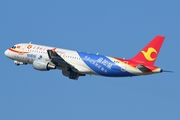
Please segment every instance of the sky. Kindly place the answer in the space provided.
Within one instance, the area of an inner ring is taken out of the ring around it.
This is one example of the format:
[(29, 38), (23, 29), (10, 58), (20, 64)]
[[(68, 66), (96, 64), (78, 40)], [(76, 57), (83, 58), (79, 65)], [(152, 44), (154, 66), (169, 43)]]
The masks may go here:
[[(180, 60), (179, 51), (180, 17), (179, 12), (180, 1), (176, 0), (168, 1), (170, 0), (128, 0), (124, 1), (118, 0), (53, 0), (45, 0), (41, 1), (33, 0), (0, 0), (0, 56), (1, 60), (0, 91), (0, 120), (79, 120), (143, 120), (180, 120), (180, 90), (179, 71), (177, 62)], [(167, 70), (172, 70), (174, 73), (164, 73), (146, 76), (121, 78), (115, 78), (85, 75), (85, 77), (80, 77), (78, 81), (71, 80), (62, 75), (61, 71), (57, 70), (42, 72), (35, 70), (31, 65), (23, 66), (15, 66), (13, 61), (9, 59), (4, 55), (4, 51), (15, 44), (24, 42), (28, 42), (68, 49), (96, 53), (123, 58), (130, 58), (137, 54), (148, 42), (153, 39), (157, 35), (162, 35), (166, 36), (165, 40), (155, 65)]]

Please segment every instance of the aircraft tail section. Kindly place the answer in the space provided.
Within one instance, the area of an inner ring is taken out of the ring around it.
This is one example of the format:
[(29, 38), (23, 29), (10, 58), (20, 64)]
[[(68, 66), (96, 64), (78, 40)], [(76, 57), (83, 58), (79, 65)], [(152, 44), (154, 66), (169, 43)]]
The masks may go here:
[(163, 36), (157, 36), (146, 46), (133, 58), (131, 60), (139, 63), (151, 65), (154, 65), (155, 62), (161, 47), (163, 43), (165, 37)]

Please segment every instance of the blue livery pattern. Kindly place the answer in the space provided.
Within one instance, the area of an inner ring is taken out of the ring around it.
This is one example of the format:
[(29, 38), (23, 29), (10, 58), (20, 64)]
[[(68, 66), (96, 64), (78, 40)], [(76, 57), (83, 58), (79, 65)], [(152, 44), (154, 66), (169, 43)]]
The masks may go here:
[(102, 55), (98, 55), (89, 53), (82, 52), (78, 52), (79, 55), (86, 65), (92, 69), (92, 70), (101, 75), (105, 76), (114, 77), (129, 76), (133, 76), (135, 75), (130, 73), (126, 71), (125, 71), (119, 66), (116, 64), (111, 60), (107, 57)]

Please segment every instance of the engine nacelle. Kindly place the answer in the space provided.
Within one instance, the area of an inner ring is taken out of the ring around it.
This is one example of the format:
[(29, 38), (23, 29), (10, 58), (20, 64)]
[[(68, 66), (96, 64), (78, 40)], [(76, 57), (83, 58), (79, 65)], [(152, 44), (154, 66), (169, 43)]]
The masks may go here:
[(34, 60), (33, 65), (34, 69), (42, 71), (47, 71), (51, 69), (56, 69), (56, 66), (48, 61), (40, 60)]

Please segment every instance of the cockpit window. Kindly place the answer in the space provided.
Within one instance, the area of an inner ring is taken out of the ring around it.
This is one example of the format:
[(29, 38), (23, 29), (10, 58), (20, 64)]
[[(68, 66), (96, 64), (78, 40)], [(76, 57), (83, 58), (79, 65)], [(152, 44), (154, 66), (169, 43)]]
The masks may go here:
[(17, 47), (15, 46), (11, 47), (14, 49)]

